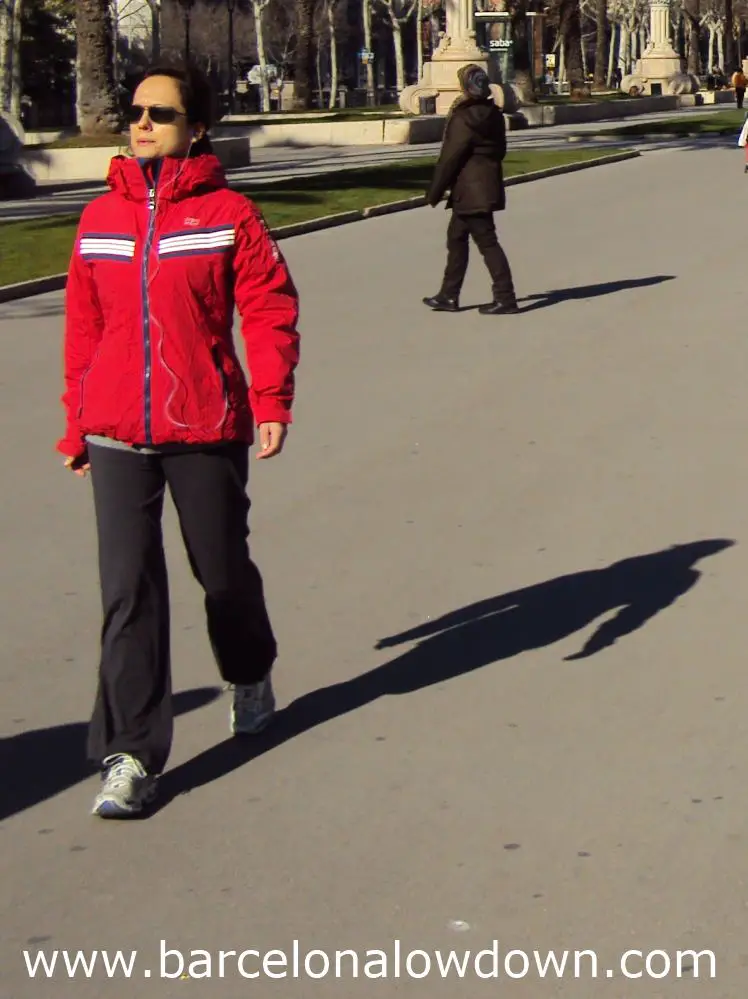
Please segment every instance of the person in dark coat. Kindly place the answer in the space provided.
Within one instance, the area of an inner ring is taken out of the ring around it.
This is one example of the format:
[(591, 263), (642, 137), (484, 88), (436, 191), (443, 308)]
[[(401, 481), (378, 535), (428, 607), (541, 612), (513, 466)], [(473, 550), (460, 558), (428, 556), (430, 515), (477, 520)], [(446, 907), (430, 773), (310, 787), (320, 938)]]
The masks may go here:
[(463, 94), (454, 104), (448, 116), (441, 152), (426, 200), (434, 208), (440, 203), (446, 191), (451, 190), (447, 205), (453, 211), (447, 234), (448, 258), (439, 294), (423, 300), (433, 310), (455, 312), (459, 310), (459, 299), (469, 260), (469, 241), (472, 237), (483, 257), (492, 279), (493, 302), (480, 308), (482, 314), (493, 315), (512, 314), (519, 311), (509, 262), (497, 238), (493, 213), (506, 208), (502, 163), (506, 153), (506, 131), (503, 113), (492, 101), (489, 78), (478, 65), (467, 65), (457, 73)]

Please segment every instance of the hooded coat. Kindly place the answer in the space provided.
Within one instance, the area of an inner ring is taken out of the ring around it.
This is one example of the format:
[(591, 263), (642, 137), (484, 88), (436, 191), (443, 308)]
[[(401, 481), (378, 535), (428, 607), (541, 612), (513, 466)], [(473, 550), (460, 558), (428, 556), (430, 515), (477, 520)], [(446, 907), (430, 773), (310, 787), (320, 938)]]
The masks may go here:
[(485, 214), (506, 209), (506, 202), (502, 164), (506, 154), (506, 128), (503, 113), (490, 98), (477, 98), (466, 96), (457, 102), (448, 117), (440, 156), (427, 197), (428, 203), (435, 206), (441, 201), (446, 191), (451, 191), (447, 206), (459, 214)]
[[(66, 432), (57, 449), (74, 458), (85, 452), (87, 434), (107, 436), (128, 443), (155, 445), (174, 443), (202, 444), (238, 440), (252, 443), (255, 422), (291, 422), (295, 369), (299, 358), (298, 295), (282, 254), (257, 208), (243, 196), (228, 189), (224, 171), (215, 155), (205, 154), (183, 160), (163, 160), (157, 181), (136, 159), (114, 157), (108, 179), (111, 192), (92, 201), (83, 212), (70, 264), (66, 291), (65, 388)], [(247, 383), (233, 340), (234, 309), (239, 312), (252, 384)]]

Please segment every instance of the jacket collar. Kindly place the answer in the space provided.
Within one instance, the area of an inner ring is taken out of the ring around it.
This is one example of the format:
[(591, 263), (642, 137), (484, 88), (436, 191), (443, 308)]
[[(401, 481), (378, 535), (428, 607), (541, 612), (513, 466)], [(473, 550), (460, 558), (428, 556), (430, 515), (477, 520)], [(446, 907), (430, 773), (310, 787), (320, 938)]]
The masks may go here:
[[(161, 160), (157, 183), (159, 200), (177, 201), (199, 192), (203, 193), (228, 187), (223, 167), (213, 153), (206, 153), (185, 159), (167, 158)], [(125, 156), (116, 156), (111, 161), (107, 182), (113, 191), (132, 201), (146, 201), (152, 183), (149, 170), (143, 168), (137, 159)]]

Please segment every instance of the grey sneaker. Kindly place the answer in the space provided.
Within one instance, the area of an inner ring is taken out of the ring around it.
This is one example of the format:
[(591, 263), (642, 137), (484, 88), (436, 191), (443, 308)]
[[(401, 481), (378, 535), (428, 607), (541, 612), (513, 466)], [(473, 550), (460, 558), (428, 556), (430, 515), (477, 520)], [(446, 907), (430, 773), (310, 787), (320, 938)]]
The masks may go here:
[(276, 704), (271, 680), (269, 675), (264, 679), (256, 684), (248, 685), (235, 685), (233, 689), (233, 700), (231, 710), (231, 730), (234, 735), (251, 735), (258, 734), (264, 730), (274, 717)]
[(156, 777), (148, 774), (140, 762), (131, 755), (122, 753), (109, 756), (103, 760), (104, 770), (101, 789), (95, 800), (91, 814), (104, 818), (127, 818), (140, 813), (143, 809), (155, 796), (157, 788)]

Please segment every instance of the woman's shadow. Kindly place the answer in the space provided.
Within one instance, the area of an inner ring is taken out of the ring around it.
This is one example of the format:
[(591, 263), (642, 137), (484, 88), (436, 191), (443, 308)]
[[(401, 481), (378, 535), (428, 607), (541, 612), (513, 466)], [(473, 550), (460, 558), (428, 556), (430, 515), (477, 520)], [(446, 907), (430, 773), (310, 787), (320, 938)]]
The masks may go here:
[[(0, 821), (36, 805), (89, 778), (95, 771), (86, 759), (87, 723), (76, 722), (69, 724), (22, 732), (0, 740), (0, 768), (3, 778), (0, 788)], [(221, 696), (221, 688), (205, 687), (178, 692), (173, 698), (174, 715), (181, 715), (203, 707)]]
[(165, 775), (162, 781), (162, 802), (221, 777), (300, 734), (387, 696), (411, 693), (532, 650), (555, 644), (607, 616), (580, 650), (564, 658), (566, 662), (591, 657), (640, 628), (692, 588), (701, 577), (695, 563), (735, 544), (732, 540), (712, 539), (669, 547), (665, 550), (624, 560), (602, 568), (567, 575), (481, 601), (404, 632), (380, 640), (375, 648), (386, 649), (414, 641), (418, 644), (380, 666), (355, 678), (307, 693), (286, 707), (267, 734), (247, 741), (230, 738)]

